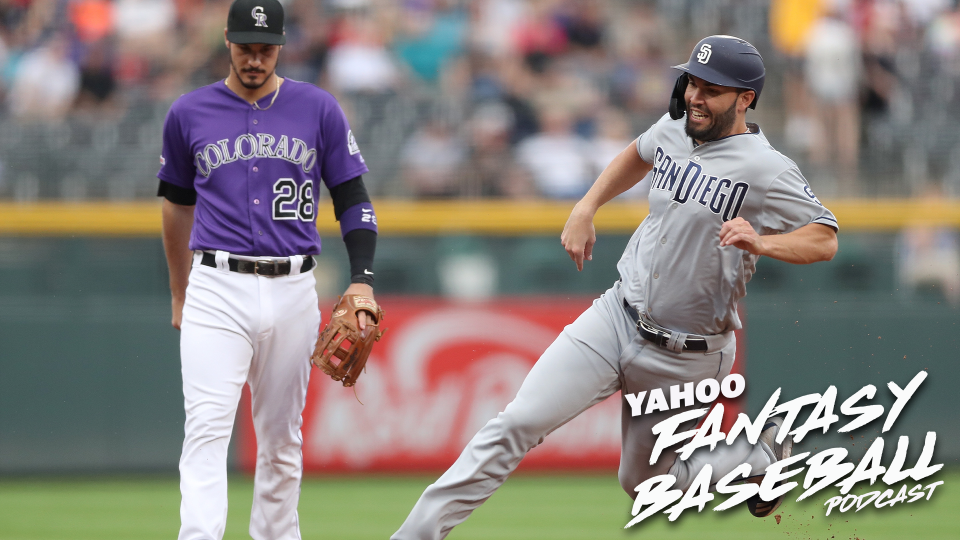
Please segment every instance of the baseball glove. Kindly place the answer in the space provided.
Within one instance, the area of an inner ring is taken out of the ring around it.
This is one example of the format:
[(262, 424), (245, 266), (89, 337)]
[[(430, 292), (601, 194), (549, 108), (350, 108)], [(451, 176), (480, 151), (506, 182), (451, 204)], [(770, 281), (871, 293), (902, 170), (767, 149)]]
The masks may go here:
[[(343, 387), (349, 387), (354, 385), (364, 368), (375, 341), (379, 340), (384, 330), (379, 329), (385, 313), (372, 298), (360, 295), (346, 295), (341, 297), (333, 310), (330, 321), (320, 333), (310, 361), (336, 381), (342, 381)], [(367, 311), (366, 329), (361, 334), (358, 318), (358, 311)]]

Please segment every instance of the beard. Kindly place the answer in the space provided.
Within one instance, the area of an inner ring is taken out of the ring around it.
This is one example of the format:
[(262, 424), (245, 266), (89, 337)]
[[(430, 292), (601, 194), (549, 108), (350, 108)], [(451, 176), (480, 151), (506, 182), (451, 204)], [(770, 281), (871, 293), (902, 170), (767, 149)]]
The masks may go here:
[(266, 71), (261, 69), (249, 69), (244, 71), (238, 70), (231, 58), (231, 68), (237, 76), (237, 78), (243, 87), (250, 90), (255, 90), (261, 88), (271, 77), (275, 72), (276, 68), (264, 78), (262, 82), (256, 83), (250, 83), (245, 80), (242, 75), (245, 73), (266, 73)]
[(687, 117), (685, 127), (686, 134), (696, 141), (706, 142), (718, 139), (726, 135), (732, 127), (736, 119), (736, 110), (737, 102), (735, 101), (731, 107), (725, 111), (717, 115), (713, 115), (710, 124), (701, 128), (696, 128), (691, 125), (691, 112), (688, 104), (686, 113)]

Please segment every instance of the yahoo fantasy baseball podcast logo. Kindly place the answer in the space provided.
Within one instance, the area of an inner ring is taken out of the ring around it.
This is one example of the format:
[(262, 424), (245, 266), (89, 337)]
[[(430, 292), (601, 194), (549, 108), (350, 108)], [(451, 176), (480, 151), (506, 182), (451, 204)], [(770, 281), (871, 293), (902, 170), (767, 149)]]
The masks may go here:
[[(661, 511), (673, 522), (686, 510), (695, 507), (699, 513), (718, 493), (731, 496), (713, 508), (714, 512), (726, 510), (757, 496), (765, 501), (772, 501), (798, 487), (800, 474), (807, 468), (803, 481), (803, 491), (796, 500), (801, 501), (831, 486), (839, 487), (839, 494), (824, 502), (825, 513), (858, 511), (870, 505), (883, 509), (902, 503), (929, 500), (942, 481), (919, 483), (941, 469), (943, 464), (931, 465), (936, 439), (936, 432), (927, 432), (919, 458), (912, 468), (904, 469), (910, 440), (908, 436), (899, 436), (896, 452), (889, 466), (881, 465), (885, 439), (877, 437), (856, 465), (845, 460), (848, 453), (844, 448), (829, 448), (810, 456), (811, 452), (796, 454), (768, 466), (760, 482), (745, 481), (751, 474), (751, 465), (743, 463), (712, 485), (713, 466), (705, 464), (686, 492), (672, 488), (676, 481), (674, 475), (659, 475), (640, 483), (635, 489), (637, 495), (631, 513), (634, 517), (624, 528), (630, 527)], [(723, 404), (718, 402), (697, 429), (676, 433), (680, 426), (706, 415), (708, 408), (695, 409), (677, 414), (655, 425), (652, 431), (657, 437), (649, 462), (653, 465), (665, 449), (689, 440), (677, 450), (680, 460), (685, 461), (698, 449), (709, 447), (712, 452), (719, 443), (731, 444), (743, 433), (751, 445), (755, 445), (769, 417), (785, 415), (775, 442), (780, 443), (790, 434), (797, 443), (813, 430), (826, 432), (841, 420), (834, 412), (837, 399), (837, 388), (831, 385), (823, 394), (812, 393), (777, 405), (782, 389), (777, 389), (754, 420), (741, 412), (728, 433), (722, 432)], [(670, 401), (661, 389), (625, 395), (634, 416), (694, 405), (694, 398), (702, 404), (713, 403), (721, 394), (728, 399), (738, 397), (745, 389), (744, 377), (732, 373), (721, 382), (711, 379), (669, 388)], [(874, 385), (866, 385), (841, 403), (839, 412), (850, 421), (837, 429), (838, 434), (850, 432), (886, 415), (880, 434), (888, 432), (928, 374), (921, 370), (904, 388), (891, 381), (887, 385), (895, 400), (888, 412), (881, 404), (860, 405), (862, 400), (872, 400), (878, 391)], [(868, 480), (871, 487), (879, 478), (886, 487), (859, 495), (849, 493), (855, 485)], [(794, 428), (803, 407), (816, 405), (803, 423)]]

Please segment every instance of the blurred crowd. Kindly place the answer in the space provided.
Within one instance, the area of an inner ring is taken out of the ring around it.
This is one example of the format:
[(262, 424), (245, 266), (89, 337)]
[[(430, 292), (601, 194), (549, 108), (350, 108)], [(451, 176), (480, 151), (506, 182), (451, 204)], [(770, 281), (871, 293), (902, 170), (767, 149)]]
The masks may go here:
[[(876, 163), (897, 168), (889, 174), (909, 184), (892, 190), (917, 189), (934, 178), (949, 193), (960, 196), (960, 145), (917, 130), (919, 122), (933, 134), (956, 107), (955, 88), (960, 76), (960, 11), (953, 0), (401, 0), (285, 0), (287, 41), (277, 70), (282, 76), (315, 83), (337, 96), (348, 115), (371, 170), (368, 183), (377, 195), (419, 198), (575, 198), (584, 194), (603, 167), (664, 112), (676, 74), (669, 66), (685, 61), (694, 43), (709, 33), (731, 33), (753, 41), (765, 54), (769, 79), (756, 115), (770, 139), (824, 181), (827, 194), (877, 194)], [(21, 127), (0, 134), (0, 197), (98, 196), (97, 188), (70, 188), (108, 175), (118, 187), (132, 174), (143, 188), (101, 192), (107, 196), (150, 196), (159, 148), (158, 134), (165, 110), (179, 94), (226, 77), (229, 67), (222, 33), (230, 0), (0, 0), (0, 90), (4, 123)], [(78, 158), (33, 174), (24, 149), (41, 153), (31, 161), (46, 161), (40, 148), (50, 142), (60, 156), (74, 152)], [(107, 170), (99, 163), (120, 151), (129, 157), (125, 168)], [(623, 196), (644, 196), (642, 184)], [(80, 159), (98, 150), (102, 159)], [(133, 150), (151, 158), (141, 164)], [(44, 182), (60, 186), (42, 190)]]
[[(960, 166), (960, 146), (938, 148), (934, 145), (910, 144), (911, 128), (928, 121), (937, 124), (949, 119), (948, 111), (956, 109), (956, 85), (960, 76), (960, 13), (954, 0), (777, 0), (772, 3), (770, 32), (773, 44), (785, 58), (783, 81), (784, 134), (789, 145), (805, 152), (812, 166), (835, 178), (837, 192), (842, 195), (856, 195), (861, 192), (859, 166), (870, 158), (861, 151), (865, 144), (880, 152), (905, 151), (903, 177), (913, 195), (918, 195), (932, 179), (929, 169), (931, 151), (953, 152), (953, 159), (944, 161), (947, 167)], [(954, 170), (941, 172), (954, 191), (960, 186)], [(906, 132), (908, 137), (895, 138), (894, 130)], [(936, 134), (936, 124), (922, 128)]]

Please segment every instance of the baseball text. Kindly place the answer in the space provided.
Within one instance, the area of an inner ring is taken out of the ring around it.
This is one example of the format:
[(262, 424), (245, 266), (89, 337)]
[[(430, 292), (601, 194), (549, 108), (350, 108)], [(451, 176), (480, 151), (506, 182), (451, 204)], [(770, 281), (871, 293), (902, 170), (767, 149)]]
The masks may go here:
[[(768, 466), (760, 484), (742, 481), (757, 474), (749, 464), (743, 463), (716, 483), (716, 492), (732, 496), (715, 507), (715, 511), (726, 510), (756, 495), (765, 501), (775, 500), (798, 486), (799, 482), (787, 480), (803, 472), (804, 467), (789, 469), (802, 461), (809, 467), (803, 481), (804, 492), (796, 499), (801, 501), (829, 486), (840, 487), (840, 495), (827, 500), (827, 515), (836, 506), (843, 513), (856, 504), (862, 507), (873, 501), (878, 508), (892, 506), (898, 502), (905, 502), (908, 494), (906, 484), (892, 500), (893, 490), (889, 489), (865, 501), (866, 496), (848, 495), (855, 485), (866, 480), (872, 485), (880, 478), (888, 487), (910, 478), (917, 483), (942, 469), (943, 464), (931, 465), (936, 443), (936, 432), (927, 432), (920, 455), (912, 468), (905, 468), (909, 444), (909, 436), (899, 436), (896, 452), (888, 467), (882, 465), (884, 438), (877, 437), (856, 465), (844, 461), (849, 452), (844, 448), (828, 448), (810, 457), (811, 452), (804, 452), (775, 462)], [(728, 433), (722, 432), (723, 404), (717, 404), (698, 429), (675, 433), (679, 427), (706, 414), (707, 409), (696, 409), (677, 414), (655, 425), (651, 431), (658, 437), (649, 461), (653, 465), (665, 449), (691, 439), (688, 443), (676, 450), (680, 460), (686, 460), (697, 449), (709, 446), (712, 451), (721, 440), (731, 445), (744, 430), (750, 444), (756, 444), (765, 421), (772, 416), (786, 413), (778, 438), (778, 443), (789, 434), (797, 441), (813, 430), (822, 429), (824, 434), (840, 417), (833, 413), (836, 400), (836, 387), (832, 386), (823, 394), (810, 394), (776, 405), (781, 391), (777, 389), (754, 420), (741, 413)], [(673, 522), (684, 510), (697, 506), (701, 512), (706, 503), (715, 498), (711, 491), (712, 465), (704, 465), (687, 492), (671, 488), (677, 480), (673, 475), (660, 475), (644, 481), (635, 488), (638, 494), (632, 512), (635, 517), (626, 527), (631, 526), (675, 503), (666, 513)], [(866, 385), (840, 405), (841, 413), (854, 418), (837, 431), (843, 434), (882, 417), (885, 408), (879, 404), (856, 406), (865, 397), (872, 399), (876, 391), (874, 385)], [(889, 430), (927, 375), (926, 371), (921, 371), (903, 388), (891, 381), (887, 384), (895, 399), (881, 429), (881, 434)], [(815, 404), (814, 409), (800, 426), (792, 430), (802, 407)], [(919, 483), (909, 493), (911, 502), (923, 497)], [(928, 500), (939, 481), (922, 488), (929, 489)]]

